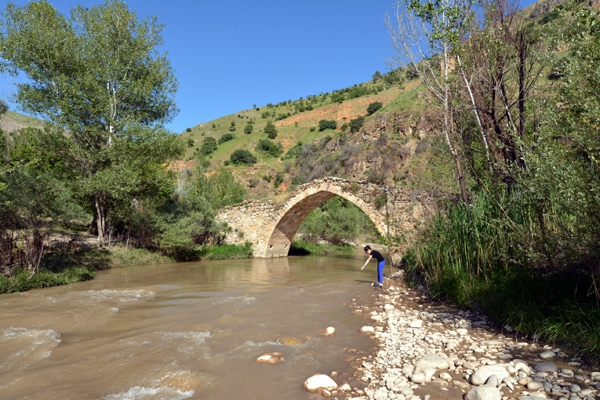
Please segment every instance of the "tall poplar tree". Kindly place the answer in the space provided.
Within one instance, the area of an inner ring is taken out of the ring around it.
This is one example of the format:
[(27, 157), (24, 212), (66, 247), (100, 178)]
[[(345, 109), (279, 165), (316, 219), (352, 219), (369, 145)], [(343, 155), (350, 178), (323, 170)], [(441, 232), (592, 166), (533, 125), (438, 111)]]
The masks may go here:
[(157, 51), (163, 43), (161, 32), (163, 27), (154, 16), (141, 21), (121, 0), (108, 0), (102, 5), (87, 8), (82, 6), (73, 7), (69, 17), (62, 15), (47, 0), (32, 1), (22, 8), (10, 2), (3, 11), (0, 20), (0, 66), (6, 71), (26, 74), (28, 81), (17, 85), (15, 100), (25, 112), (33, 114), (51, 123), (40, 139), (39, 152), (52, 152), (70, 172), (70, 180), (80, 198), (93, 214), (100, 244), (105, 244), (108, 220), (114, 210), (138, 204), (140, 199), (166, 189), (169, 185), (163, 164), (181, 154), (183, 148), (178, 138), (163, 128), (178, 112), (174, 99), (177, 83), (167, 56)]

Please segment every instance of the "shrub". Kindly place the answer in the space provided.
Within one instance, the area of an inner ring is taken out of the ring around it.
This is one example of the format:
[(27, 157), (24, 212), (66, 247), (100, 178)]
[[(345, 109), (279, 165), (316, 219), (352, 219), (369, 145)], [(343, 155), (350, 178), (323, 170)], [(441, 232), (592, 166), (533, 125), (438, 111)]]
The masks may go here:
[(192, 130), (189, 126), (187, 129), (186, 127), (186, 132), (191, 132)]
[(194, 139), (190, 138), (189, 137), (187, 141), (188, 147), (193, 147), (194, 145)]
[(365, 117), (357, 117), (359, 118), (352, 119), (349, 124), (350, 128), (350, 132), (354, 132), (353, 133), (357, 132), (362, 128), (364, 121)]
[(267, 135), (269, 139), (275, 139), (277, 135), (277, 130), (274, 124), (270, 121), (268, 121), (265, 127), (265, 130), (264, 130)]
[(247, 134), (251, 134), (253, 131), (253, 125), (251, 124), (247, 124), (244, 129), (244, 133)]
[(266, 157), (278, 157), (282, 154), (283, 150), (281, 145), (276, 145), (268, 139), (262, 139), (258, 141), (256, 147), (256, 151)]
[(235, 136), (233, 134), (229, 133), (224, 133), (218, 141), (218, 143), (219, 145), (226, 142), (231, 140), (234, 139)]
[(349, 126), (348, 123), (344, 123), (341, 128), (342, 131), (345, 131), (348, 127)]
[(387, 195), (384, 193), (381, 194), (377, 195), (374, 201), (374, 206), (375, 204), (376, 209), (380, 209), (387, 204)]
[(247, 150), (243, 149), (237, 149), (231, 154), (230, 159), (231, 163), (235, 165), (251, 165), (255, 164), (257, 160), (251, 152)]
[(208, 155), (215, 151), (217, 148), (217, 144), (216, 140), (212, 137), (205, 137), (203, 141), (203, 145), (200, 149), (200, 153), (204, 155)]
[(233, 132), (234, 131), (236, 130), (235, 122), (233, 121), (232, 120), (229, 130)]
[(251, 188), (253, 188), (257, 186), (259, 182), (259, 180), (255, 178), (250, 178), (248, 182), (248, 186)]
[(276, 175), (274, 182), (274, 188), (278, 188), (283, 181), (284, 180), (284, 176), (283, 173), (279, 172)]
[(367, 111), (368, 115), (371, 115), (383, 107), (383, 104), (380, 102), (373, 102), (368, 105)]
[(336, 121), (332, 120), (320, 120), (319, 123), (319, 131), (323, 131), (326, 129), (335, 129), (337, 128), (337, 124)]

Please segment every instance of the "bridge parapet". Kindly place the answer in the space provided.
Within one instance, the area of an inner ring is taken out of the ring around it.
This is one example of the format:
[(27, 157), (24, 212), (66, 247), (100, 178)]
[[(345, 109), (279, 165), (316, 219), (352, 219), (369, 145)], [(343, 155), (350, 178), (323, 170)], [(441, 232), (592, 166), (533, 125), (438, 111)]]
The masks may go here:
[(227, 207), (219, 211), (216, 217), (218, 221), (227, 222), (232, 229), (225, 238), (225, 242), (241, 244), (247, 241), (252, 244), (255, 257), (263, 258), (287, 256), (291, 242), (302, 222), (311, 211), (326, 201), (336, 196), (343, 197), (359, 207), (374, 223), (380, 234), (392, 242), (408, 244), (431, 213), (433, 202), (432, 196), (424, 191), (398, 187), (383, 187), (364, 181), (352, 181), (335, 177), (329, 177), (307, 183), (296, 188), (285, 202), (278, 204), (271, 201), (263, 201), (249, 200), (239, 204)]

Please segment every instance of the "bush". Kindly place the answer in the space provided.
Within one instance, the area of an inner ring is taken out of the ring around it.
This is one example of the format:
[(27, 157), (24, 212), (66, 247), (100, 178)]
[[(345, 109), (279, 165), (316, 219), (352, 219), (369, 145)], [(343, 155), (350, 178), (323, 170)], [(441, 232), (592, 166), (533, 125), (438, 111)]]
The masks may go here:
[(284, 179), (284, 177), (283, 173), (279, 172), (276, 175), (274, 182), (274, 188), (278, 188), (280, 186)]
[(368, 105), (367, 111), (368, 115), (371, 115), (383, 107), (383, 104), (380, 102), (373, 102)]
[(256, 147), (256, 151), (266, 157), (278, 157), (282, 154), (283, 150), (281, 145), (276, 145), (268, 139), (262, 139), (258, 141)]
[(187, 129), (186, 127), (186, 132), (191, 132), (192, 130), (189, 126)]
[(194, 143), (194, 139), (190, 138), (188, 138), (187, 143), (188, 147), (193, 147), (195, 142)]
[(253, 125), (251, 124), (247, 124), (244, 129), (244, 133), (247, 134), (251, 134), (253, 131)]
[(252, 249), (251, 243), (247, 242), (243, 245), (227, 244), (223, 244), (211, 246), (206, 248), (202, 257), (213, 260), (234, 259), (247, 258), (251, 258), (253, 254)]
[(265, 130), (264, 130), (267, 135), (269, 139), (275, 139), (277, 136), (277, 130), (274, 124), (270, 121), (268, 121), (265, 127)]
[(229, 130), (233, 132), (234, 131), (236, 130), (235, 122), (233, 121), (232, 120)]
[(32, 275), (30, 272), (23, 270), (15, 270), (10, 278), (0, 275), (0, 293), (11, 293), (28, 291), (29, 290), (62, 285), (94, 279), (94, 272), (91, 268), (77, 267), (68, 267), (58, 272), (54, 272), (47, 269), (40, 269), (38, 273)]
[(244, 149), (238, 149), (231, 154), (230, 159), (231, 163), (235, 165), (251, 165), (255, 164), (257, 160), (253, 154), (249, 151)]
[(349, 124), (350, 128), (350, 132), (354, 132), (353, 133), (357, 132), (362, 128), (364, 121), (365, 117), (357, 117), (359, 118), (352, 119)]
[(319, 131), (323, 131), (327, 129), (335, 129), (337, 128), (337, 124), (336, 121), (332, 120), (320, 120), (319, 123)]
[(200, 153), (204, 155), (208, 155), (215, 151), (217, 148), (217, 141), (212, 137), (205, 137), (203, 141), (203, 144), (200, 149)]
[(218, 141), (218, 143), (219, 145), (226, 142), (232, 140), (236, 136), (230, 133), (226, 133), (221, 136), (221, 137)]

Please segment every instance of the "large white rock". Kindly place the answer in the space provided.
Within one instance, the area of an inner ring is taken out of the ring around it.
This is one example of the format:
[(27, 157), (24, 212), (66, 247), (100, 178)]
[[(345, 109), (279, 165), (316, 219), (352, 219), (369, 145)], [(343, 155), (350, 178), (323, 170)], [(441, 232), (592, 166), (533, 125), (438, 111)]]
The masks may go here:
[(320, 391), (325, 389), (328, 390), (335, 390), (339, 387), (336, 382), (328, 376), (323, 374), (318, 374), (310, 377), (304, 383), (305, 388), (309, 391), (314, 392)]
[(423, 324), (423, 321), (421, 320), (414, 320), (410, 322), (409, 326), (412, 328), (421, 328)]
[(502, 396), (500, 390), (493, 386), (484, 385), (484, 386), (477, 387), (468, 391), (464, 398), (466, 400), (501, 400)]
[(360, 328), (360, 332), (365, 333), (373, 333), (375, 330), (373, 326), (364, 326)]
[(433, 368), (437, 370), (444, 370), (449, 368), (448, 362), (445, 358), (441, 357), (436, 354), (427, 354), (418, 361), (415, 366), (415, 372), (419, 372), (423, 371), (427, 368)]
[(471, 375), (471, 383), (474, 385), (480, 385), (484, 384), (491, 375), (496, 375), (498, 381), (501, 381), (505, 378), (510, 376), (507, 370), (504, 366), (497, 364), (493, 365), (486, 365), (479, 368)]

